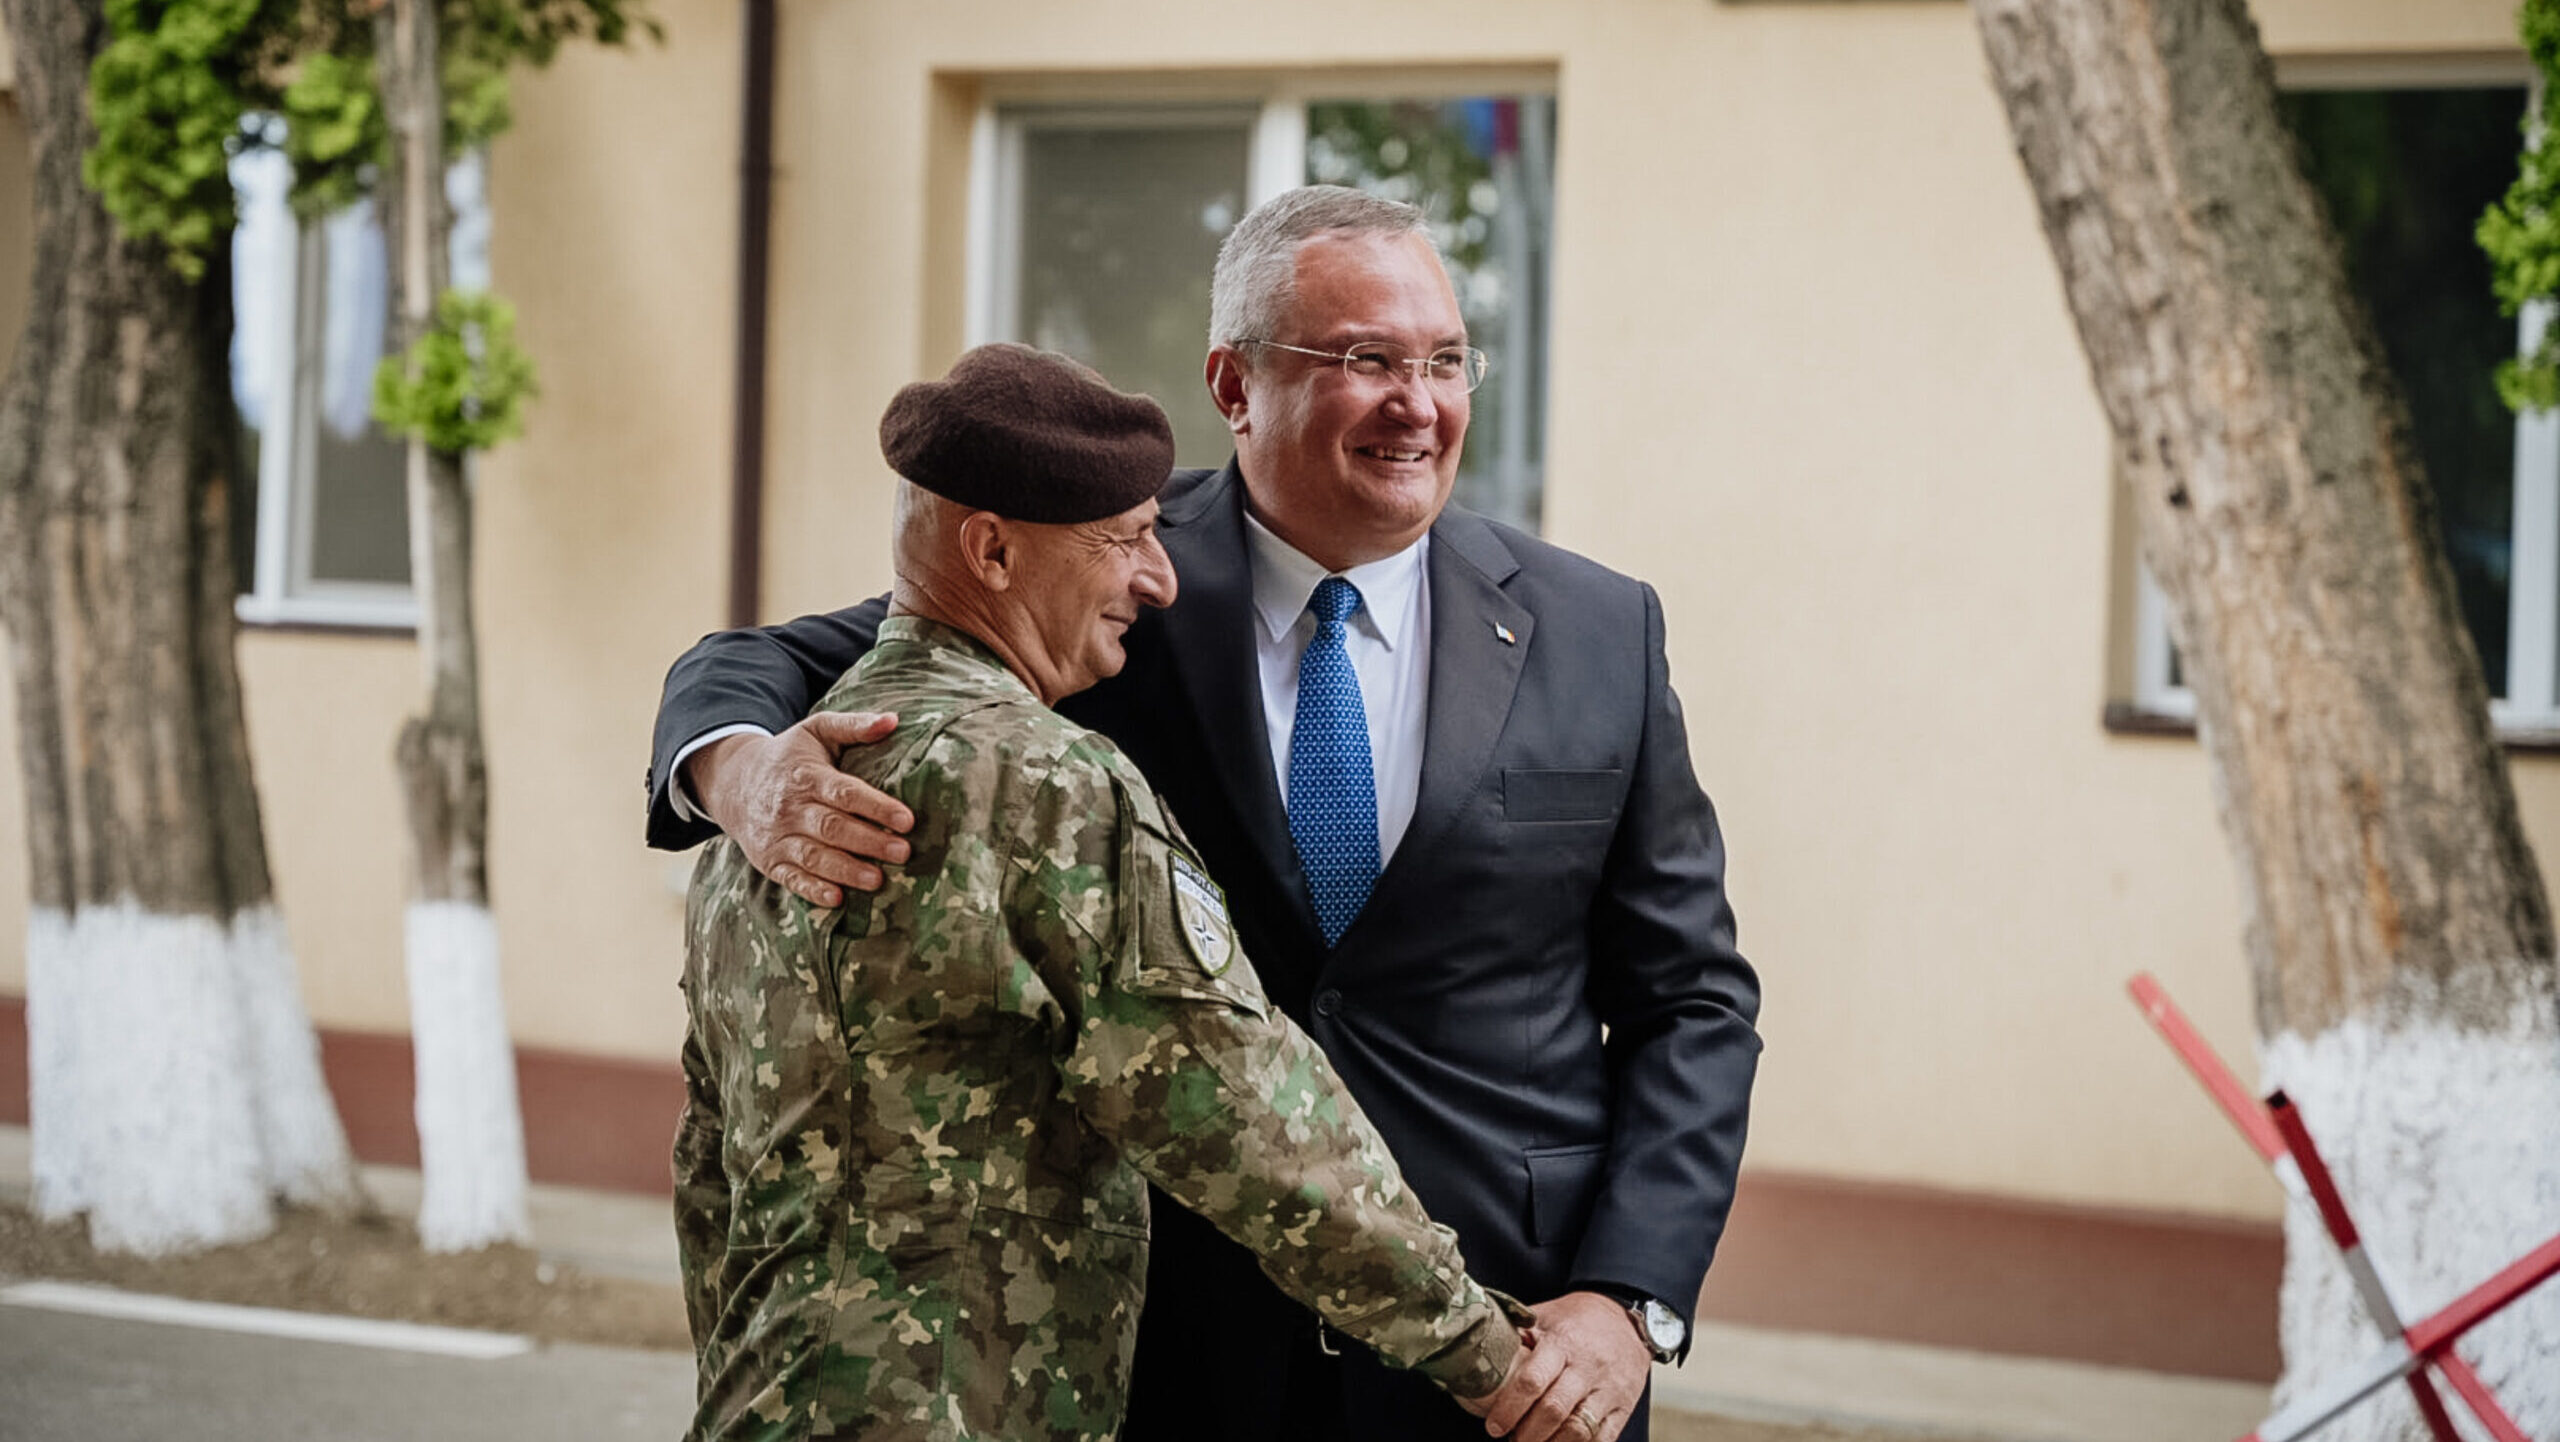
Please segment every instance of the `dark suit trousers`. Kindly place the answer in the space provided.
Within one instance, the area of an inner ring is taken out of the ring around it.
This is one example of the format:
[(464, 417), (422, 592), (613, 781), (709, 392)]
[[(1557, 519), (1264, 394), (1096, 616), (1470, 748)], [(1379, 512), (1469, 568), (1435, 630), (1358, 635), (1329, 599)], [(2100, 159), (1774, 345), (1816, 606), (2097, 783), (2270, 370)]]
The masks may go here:
[[(1153, 1194), (1150, 1276), (1180, 1275), (1184, 1284), (1150, 1289), (1140, 1320), (1140, 1336), (1129, 1412), (1119, 1442), (1487, 1442), (1484, 1427), (1420, 1374), (1388, 1368), (1357, 1343), (1333, 1333), (1328, 1339), (1338, 1356), (1319, 1346), (1315, 1315), (1276, 1292), (1250, 1253), (1159, 1192)], [(1621, 1435), (1621, 1442), (1649, 1442), (1649, 1392)], [(1239, 1355), (1285, 1360), (1286, 1366), (1239, 1367)], [(1345, 1417), (1362, 1419), (1356, 1431)]]

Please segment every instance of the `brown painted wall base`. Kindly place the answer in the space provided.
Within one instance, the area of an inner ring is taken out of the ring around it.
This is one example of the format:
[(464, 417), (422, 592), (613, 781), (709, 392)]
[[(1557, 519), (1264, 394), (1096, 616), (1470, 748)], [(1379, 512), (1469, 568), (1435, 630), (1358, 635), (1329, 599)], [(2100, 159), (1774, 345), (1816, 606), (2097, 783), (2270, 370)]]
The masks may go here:
[[(672, 1195), (671, 1152), (676, 1124), (684, 1104), (684, 1086), (678, 1066), (519, 1047), (515, 1053), (529, 1173), (534, 1180), (579, 1186)], [(414, 1123), (414, 1063), (410, 1041), (403, 1035), (326, 1031), (320, 1033), (323, 1069), (357, 1157), (365, 1161), (412, 1167), (419, 1165), (419, 1146)]]
[(1952, 1192), (1746, 1171), (1721, 1249), (1701, 1297), (1701, 1315), (1741, 1324), (2268, 1383), (2280, 1370), (2276, 1311), (2283, 1250), (2279, 1227), (2157, 1213), (2100, 1210)]
[[(2043, 1204), (1969, 1194), (1756, 1172), (1745, 1174), (1725, 1243), (1699, 1303), (1702, 1317), (1738, 1324), (2253, 1381), (2272, 1381), (2278, 1368), (2275, 1313), (2282, 1244), (2277, 1227)], [(536, 1180), (662, 1194), (670, 1192), (669, 1151), (684, 1092), (676, 1066), (520, 1048), (517, 1061), (530, 1173)], [(323, 1065), (356, 1154), (365, 1161), (416, 1166), (411, 1051), (406, 1036), (323, 1031)], [(24, 1001), (0, 996), (0, 1121), (24, 1124), (28, 1115)]]

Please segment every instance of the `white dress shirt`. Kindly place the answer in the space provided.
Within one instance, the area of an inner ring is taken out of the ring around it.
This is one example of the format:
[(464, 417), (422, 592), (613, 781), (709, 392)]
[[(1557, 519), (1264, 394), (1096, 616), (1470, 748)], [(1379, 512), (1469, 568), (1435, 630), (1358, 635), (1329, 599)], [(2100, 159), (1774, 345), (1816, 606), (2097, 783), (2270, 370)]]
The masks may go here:
[[(1427, 714), (1430, 622), (1426, 535), (1401, 552), (1339, 573), (1360, 591), (1363, 606), (1346, 624), (1346, 649), (1359, 683), (1368, 727), (1382, 866), (1391, 857), (1413, 818), (1418, 796)], [(1331, 574), (1246, 513), (1246, 541), (1257, 622), (1255, 633), (1261, 692), (1278, 788), (1286, 804), (1289, 750), (1297, 702), (1299, 661), (1318, 624), (1308, 606), (1316, 586)]]

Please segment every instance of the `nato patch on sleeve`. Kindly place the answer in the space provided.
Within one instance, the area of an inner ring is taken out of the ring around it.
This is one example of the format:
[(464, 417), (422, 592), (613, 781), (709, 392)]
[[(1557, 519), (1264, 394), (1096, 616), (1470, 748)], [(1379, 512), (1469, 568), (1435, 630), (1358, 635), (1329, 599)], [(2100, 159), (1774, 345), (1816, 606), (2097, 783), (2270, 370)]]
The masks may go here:
[(1183, 937), (1204, 971), (1212, 977), (1221, 976), (1236, 955), (1231, 925), (1221, 891), (1189, 857), (1177, 850), (1169, 853), (1174, 894)]

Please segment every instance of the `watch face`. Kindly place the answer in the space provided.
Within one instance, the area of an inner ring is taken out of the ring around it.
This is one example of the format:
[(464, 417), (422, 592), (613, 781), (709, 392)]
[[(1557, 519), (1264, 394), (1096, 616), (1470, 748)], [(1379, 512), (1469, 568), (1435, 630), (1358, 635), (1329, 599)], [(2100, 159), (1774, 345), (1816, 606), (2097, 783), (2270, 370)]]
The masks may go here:
[(1679, 1315), (1665, 1304), (1649, 1299), (1641, 1304), (1643, 1327), (1648, 1339), (1657, 1352), (1667, 1353), (1677, 1351), (1685, 1340), (1686, 1327)]

